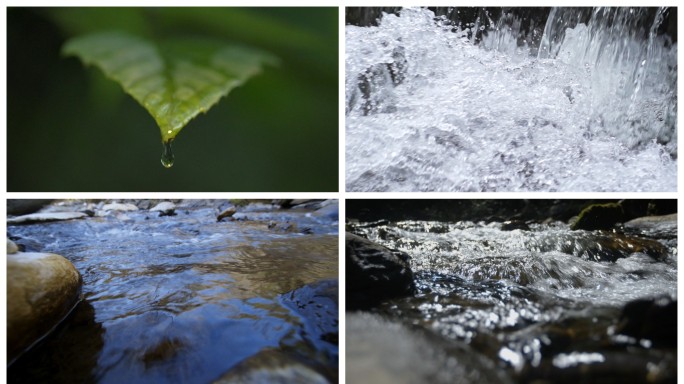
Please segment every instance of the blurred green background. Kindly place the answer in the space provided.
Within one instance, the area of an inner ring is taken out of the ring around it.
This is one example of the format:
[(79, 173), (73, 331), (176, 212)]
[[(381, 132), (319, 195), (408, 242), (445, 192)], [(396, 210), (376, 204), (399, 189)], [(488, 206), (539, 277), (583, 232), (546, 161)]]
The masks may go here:
[[(8, 47), (7, 58), (8, 71), (7, 174), (9, 192), (72, 191), (186, 191), (197, 192), (214, 191), (338, 191), (338, 8), (24, 8), (7, 8)], [(207, 112), (192, 120), (174, 141), (175, 165), (167, 170), (160, 163), (162, 145), (158, 127), (146, 110), (94, 67), (84, 67), (78, 59), (60, 56), (61, 45), (70, 37), (102, 30), (121, 30), (151, 39), (184, 36), (205, 36), (259, 48), (275, 54), (282, 61), (278, 67), (271, 67), (233, 91)]]

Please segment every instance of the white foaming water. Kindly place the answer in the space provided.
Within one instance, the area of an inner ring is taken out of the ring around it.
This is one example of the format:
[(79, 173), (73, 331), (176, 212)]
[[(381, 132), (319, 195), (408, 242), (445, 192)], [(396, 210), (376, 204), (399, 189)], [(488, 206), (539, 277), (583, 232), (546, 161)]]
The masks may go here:
[[(586, 258), (587, 249), (601, 242), (600, 238), (613, 236), (597, 232), (573, 231), (563, 224), (554, 227), (543, 225), (532, 231), (502, 231), (499, 224), (463, 223), (450, 224), (446, 233), (433, 233), (424, 231), (435, 222), (405, 221), (392, 225), (368, 229), (367, 237), (385, 246), (405, 252), (411, 256), (411, 267), (414, 272), (427, 272), (429, 276), (436, 273), (448, 276), (457, 276), (468, 281), (502, 280), (533, 289), (539, 294), (550, 297), (557, 297), (580, 303), (586, 302), (607, 306), (621, 306), (632, 300), (663, 295), (677, 298), (677, 262), (675, 250), (667, 248), (668, 255), (659, 262), (643, 253), (626, 254), (614, 262), (598, 262)], [(388, 234), (384, 240), (380, 235), (381, 230)]]
[[(479, 47), (444, 22), (435, 21), (434, 14), (426, 9), (403, 9), (401, 16), (385, 15), (378, 27), (346, 27), (346, 135), (347, 191), (676, 191), (676, 44), (668, 45), (663, 37), (655, 37), (658, 20), (649, 29), (646, 41), (640, 41), (635, 34), (618, 35), (636, 27), (628, 22), (607, 24), (595, 14), (588, 26), (581, 24), (565, 29), (561, 41), (542, 39), (538, 57), (529, 56), (530, 47), (517, 45), (515, 36), (500, 23), (498, 31), (490, 31)], [(546, 33), (559, 16), (557, 10), (550, 15)]]

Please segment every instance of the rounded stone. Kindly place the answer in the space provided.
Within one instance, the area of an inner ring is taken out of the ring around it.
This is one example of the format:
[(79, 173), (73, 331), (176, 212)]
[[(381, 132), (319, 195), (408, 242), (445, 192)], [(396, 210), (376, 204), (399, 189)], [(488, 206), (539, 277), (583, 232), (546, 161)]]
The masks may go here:
[(21, 252), (7, 255), (7, 324), (8, 346), (8, 360), (10, 364), (53, 330), (71, 311), (79, 301), (81, 284), (81, 278), (79, 273), (73, 265), (65, 258), (56, 254), (40, 253), (24, 253)]
[(406, 296), (411, 294), (414, 289), (413, 274), (408, 261), (409, 257), (405, 253), (391, 250), (381, 245), (374, 243), (369, 240), (346, 232), (347, 301), (347, 309), (357, 309), (371, 307), (388, 298)]

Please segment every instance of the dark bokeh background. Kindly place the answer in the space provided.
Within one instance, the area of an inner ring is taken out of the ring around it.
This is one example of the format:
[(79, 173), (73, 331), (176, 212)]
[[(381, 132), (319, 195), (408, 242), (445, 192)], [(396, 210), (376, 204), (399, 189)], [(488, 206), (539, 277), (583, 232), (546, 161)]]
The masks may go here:
[(632, 218), (650, 215), (663, 215), (677, 212), (677, 200), (671, 199), (627, 199), (623, 200), (597, 199), (488, 199), (484, 200), (476, 199), (453, 199), (449, 200), (435, 199), (346, 199), (346, 214), (347, 220), (354, 219), (364, 222), (383, 220), (393, 221), (412, 220), (429, 220), (451, 222), (468, 220), (490, 222), (494, 221), (517, 220), (543, 221), (548, 219), (566, 221), (577, 215), (585, 208), (594, 204), (602, 204), (620, 201), (626, 216)]
[[(9, 191), (256, 191), (338, 191), (338, 8), (328, 8), (8, 8), (8, 73), (7, 170)], [(181, 36), (208, 36), (264, 49), (280, 57), (281, 65), (269, 68), (233, 91), (206, 114), (201, 114), (187, 125), (174, 141), (175, 165), (169, 170), (159, 164), (162, 148), (159, 128), (146, 110), (94, 67), (85, 68), (77, 58), (60, 56), (61, 45), (70, 37), (85, 33), (111, 29), (123, 30), (149, 38)]]

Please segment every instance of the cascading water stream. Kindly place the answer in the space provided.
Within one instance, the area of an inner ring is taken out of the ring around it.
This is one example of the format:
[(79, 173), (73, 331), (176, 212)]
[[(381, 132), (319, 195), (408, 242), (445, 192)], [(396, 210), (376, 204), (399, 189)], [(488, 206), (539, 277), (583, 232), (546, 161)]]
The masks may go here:
[(677, 134), (676, 127), (677, 43), (660, 31), (670, 10), (666, 8), (553, 8), (545, 25), (524, 24), (511, 12), (503, 12), (496, 22), (486, 13), (475, 22), (458, 24), (423, 8), (406, 8), (397, 15), (385, 14), (376, 27), (346, 26), (347, 190), (357, 191), (676, 191)]

